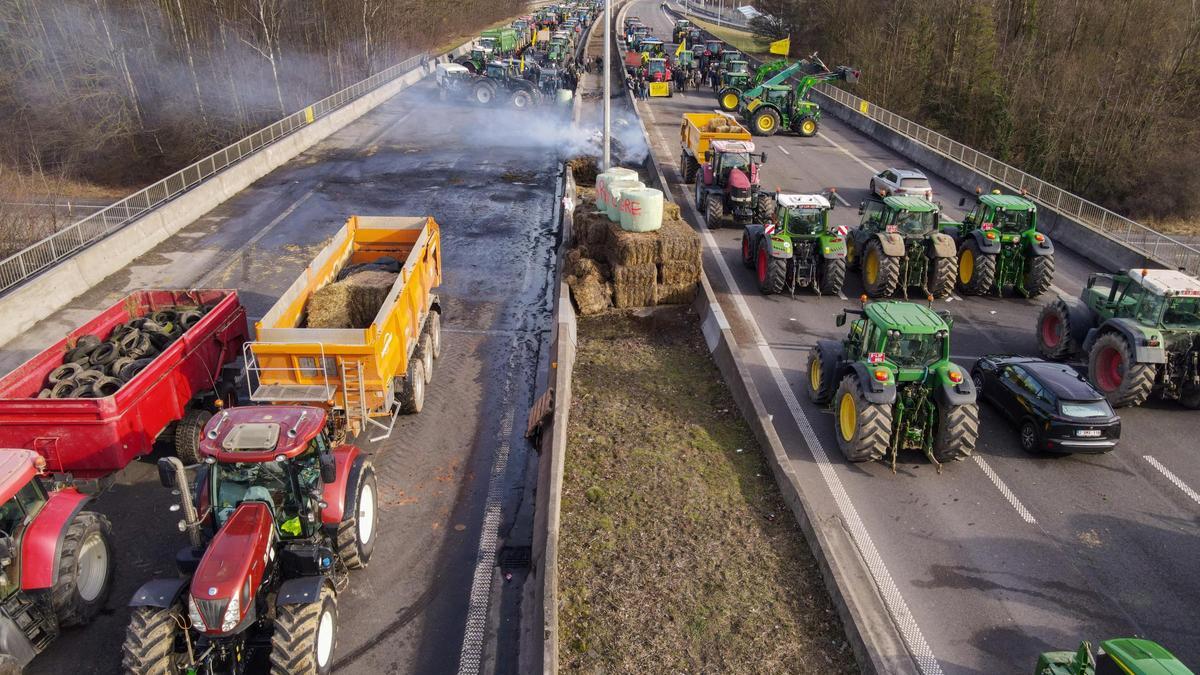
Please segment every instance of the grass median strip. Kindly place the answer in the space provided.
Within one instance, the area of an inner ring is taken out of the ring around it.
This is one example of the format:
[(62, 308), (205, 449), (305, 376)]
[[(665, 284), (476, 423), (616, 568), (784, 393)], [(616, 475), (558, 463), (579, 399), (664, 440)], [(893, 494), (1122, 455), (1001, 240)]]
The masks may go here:
[(559, 553), (561, 666), (567, 672), (852, 673), (858, 670), (816, 563), (762, 455), (708, 353), (694, 313), (674, 308), (646, 313), (612, 313), (580, 319), (564, 481)]

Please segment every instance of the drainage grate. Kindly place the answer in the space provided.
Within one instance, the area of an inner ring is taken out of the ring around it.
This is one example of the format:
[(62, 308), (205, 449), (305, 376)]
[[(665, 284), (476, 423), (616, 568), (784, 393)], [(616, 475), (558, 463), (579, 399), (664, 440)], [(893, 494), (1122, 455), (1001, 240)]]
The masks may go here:
[(531, 546), (506, 546), (497, 554), (497, 563), (500, 568), (509, 570), (516, 569), (528, 569), (531, 564)]

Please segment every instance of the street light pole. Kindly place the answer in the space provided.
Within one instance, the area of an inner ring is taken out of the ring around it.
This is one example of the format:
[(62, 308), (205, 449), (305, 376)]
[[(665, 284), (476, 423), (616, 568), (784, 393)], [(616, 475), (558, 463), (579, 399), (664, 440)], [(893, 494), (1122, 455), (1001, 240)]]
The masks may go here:
[(604, 100), (603, 107), (603, 144), (602, 171), (608, 171), (611, 167), (610, 141), (611, 133), (611, 36), (610, 32), (612, 23), (611, 8), (611, 0), (605, 0), (604, 24), (603, 93)]

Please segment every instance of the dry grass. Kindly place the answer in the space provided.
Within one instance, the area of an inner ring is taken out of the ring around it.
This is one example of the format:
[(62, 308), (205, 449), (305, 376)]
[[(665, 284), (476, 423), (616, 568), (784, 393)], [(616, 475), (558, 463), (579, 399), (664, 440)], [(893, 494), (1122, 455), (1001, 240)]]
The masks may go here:
[(580, 320), (568, 443), (560, 544), (561, 668), (572, 673), (850, 673), (858, 671), (816, 564), (755, 443), (708, 354), (694, 316), (673, 308), (642, 319), (621, 311)]
[(1200, 219), (1190, 218), (1176, 218), (1144, 222), (1144, 224), (1154, 230), (1171, 235), (1181, 235), (1200, 236)]

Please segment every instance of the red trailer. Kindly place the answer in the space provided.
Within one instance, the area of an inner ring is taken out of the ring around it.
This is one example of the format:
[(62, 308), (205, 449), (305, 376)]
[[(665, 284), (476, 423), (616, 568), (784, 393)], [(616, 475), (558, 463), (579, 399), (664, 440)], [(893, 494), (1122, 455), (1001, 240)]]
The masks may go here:
[[(235, 394), (234, 383), (239, 369), (225, 367), (237, 359), (247, 336), (246, 314), (234, 290), (151, 290), (135, 292), (121, 300), (0, 379), (0, 447), (32, 449), (46, 458), (48, 472), (70, 473), (77, 479), (99, 478), (122, 468), (135, 458), (150, 453), (156, 438), (167, 429), (173, 429), (176, 451), (187, 464), (198, 462), (199, 435), (220, 400)], [(41, 398), (48, 378), (89, 334), (105, 341), (120, 327), (163, 311), (187, 310), (203, 314), (114, 392), (98, 398)]]

